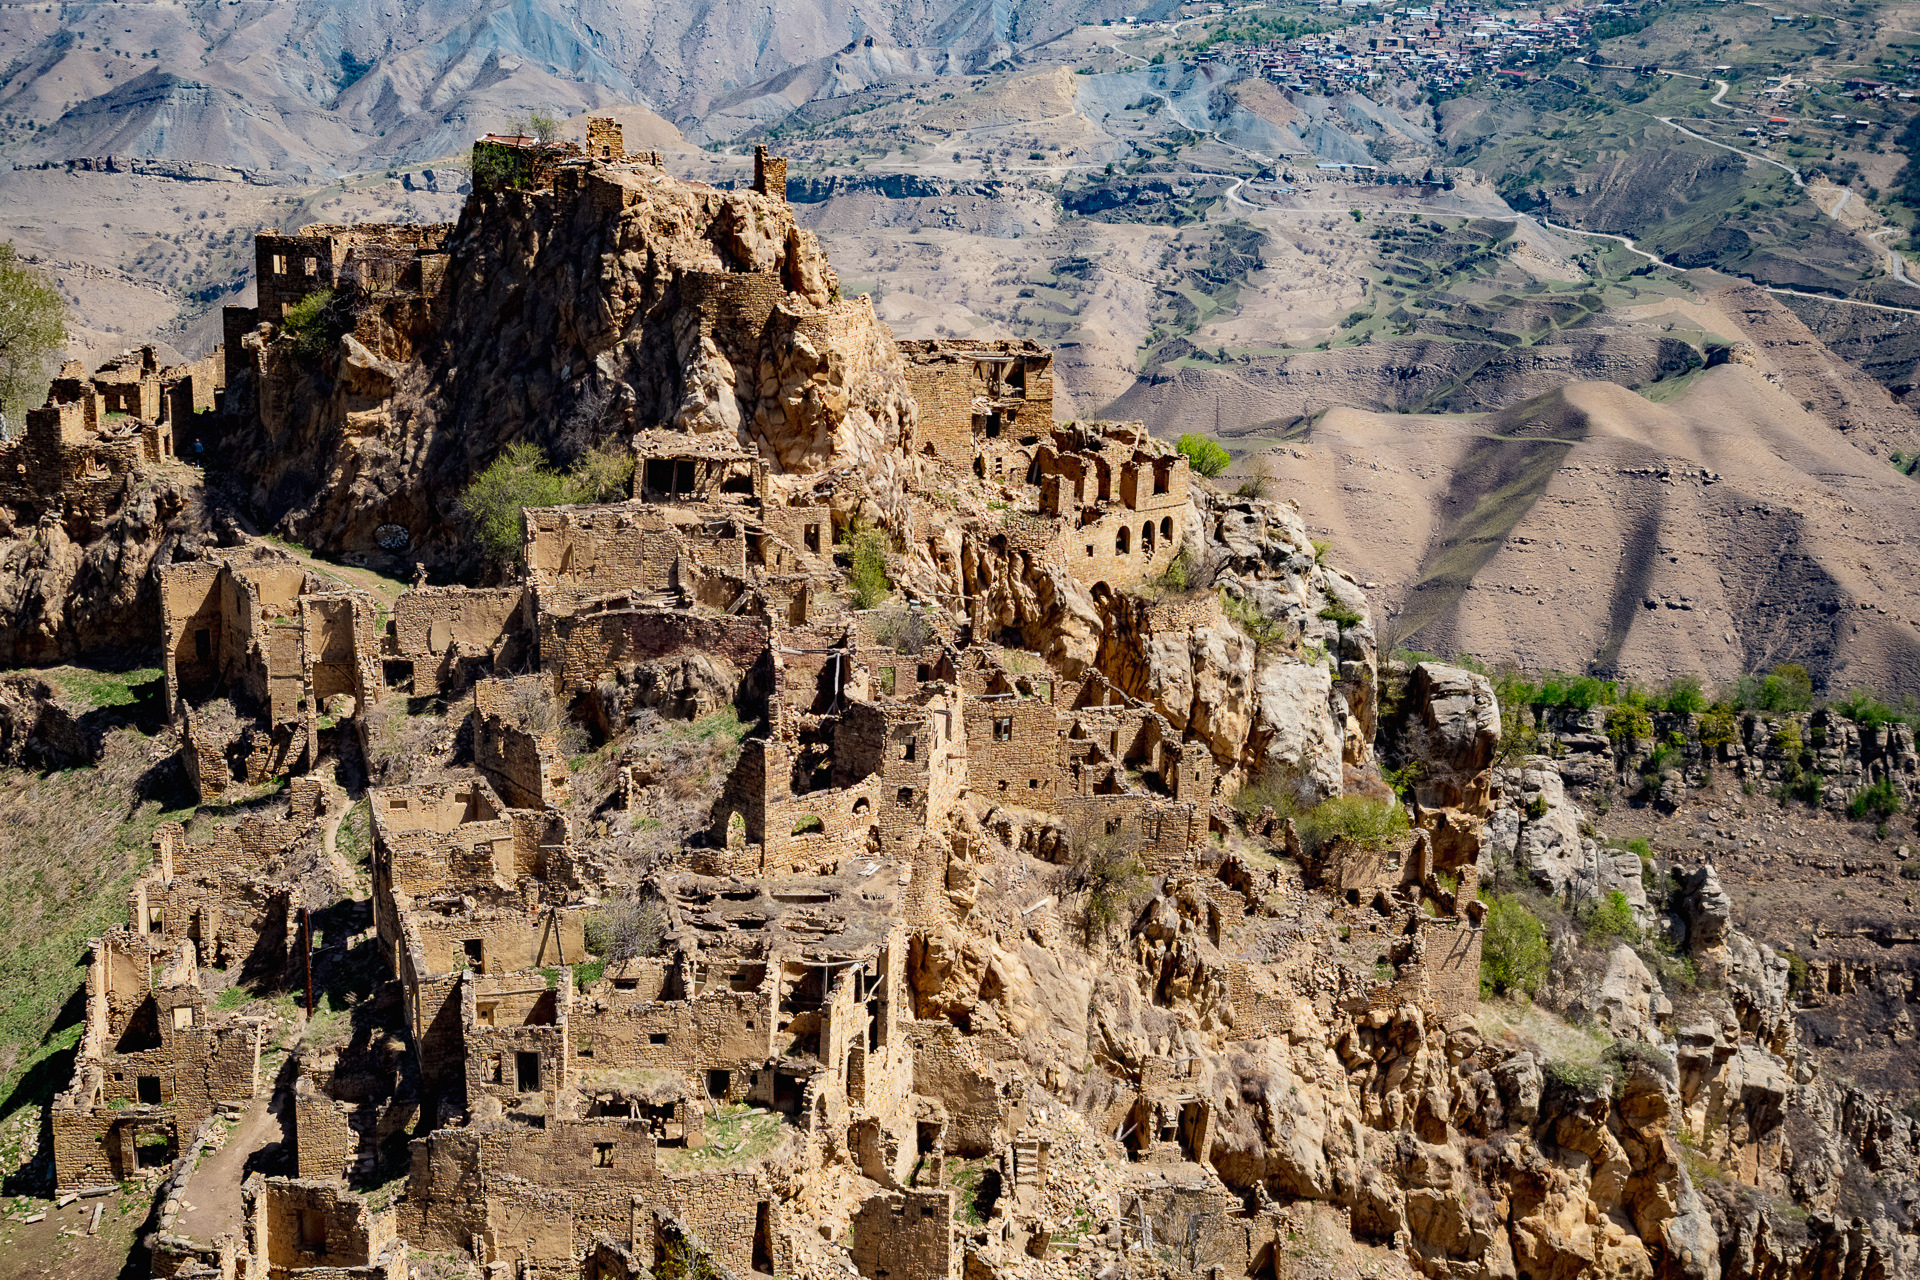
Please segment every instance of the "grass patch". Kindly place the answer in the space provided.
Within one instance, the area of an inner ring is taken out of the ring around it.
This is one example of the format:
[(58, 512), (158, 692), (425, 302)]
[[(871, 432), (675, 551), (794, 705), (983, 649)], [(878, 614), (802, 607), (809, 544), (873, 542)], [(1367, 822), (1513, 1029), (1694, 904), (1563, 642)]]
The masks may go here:
[(78, 667), (66, 666), (49, 669), (44, 673), (68, 698), (98, 709), (132, 707), (151, 701), (157, 707), (164, 694), (164, 678), (161, 669), (145, 668), (122, 672), (101, 671)]
[(760, 1159), (774, 1151), (782, 1139), (784, 1126), (781, 1117), (760, 1107), (738, 1104), (721, 1106), (718, 1116), (710, 1117), (706, 1126), (706, 1144), (698, 1149), (668, 1149), (658, 1152), (659, 1163), (669, 1172), (728, 1167)]

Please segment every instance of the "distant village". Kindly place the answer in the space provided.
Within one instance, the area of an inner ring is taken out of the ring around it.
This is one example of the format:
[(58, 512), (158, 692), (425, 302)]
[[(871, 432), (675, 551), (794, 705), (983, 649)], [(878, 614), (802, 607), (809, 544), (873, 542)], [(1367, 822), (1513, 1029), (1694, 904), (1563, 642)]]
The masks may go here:
[[(1237, 64), (1287, 89), (1314, 92), (1366, 87), (1384, 82), (1409, 81), (1441, 87), (1459, 86), (1483, 72), (1528, 79), (1527, 67), (1573, 54), (1588, 41), (1595, 21), (1632, 17), (1634, 7), (1610, 4), (1570, 8), (1536, 21), (1492, 12), (1478, 4), (1437, 4), (1383, 9), (1345, 29), (1254, 43), (1224, 43), (1197, 55), (1196, 62)], [(1261, 12), (1208, 3), (1190, 8), (1195, 15)], [(1352, 12), (1360, 6), (1350, 1), (1319, 6), (1326, 13)], [(1143, 29), (1173, 29), (1174, 22), (1138, 23)]]

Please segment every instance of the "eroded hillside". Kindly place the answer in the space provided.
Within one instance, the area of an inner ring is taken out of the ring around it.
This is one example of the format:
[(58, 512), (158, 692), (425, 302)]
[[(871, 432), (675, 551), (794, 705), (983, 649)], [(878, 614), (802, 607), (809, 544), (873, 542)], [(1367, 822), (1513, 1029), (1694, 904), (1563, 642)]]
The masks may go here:
[[(106, 917), (78, 992), (52, 1024), (13, 1096), (45, 1108), (7, 1128), (21, 1206), (3, 1236), (28, 1268), (113, 1272), (135, 1217), (134, 1272), (459, 1276), (898, 1275), (1868, 1277), (1911, 1271), (1916, 1132), (1898, 1050), (1852, 1059), (1905, 970), (1855, 955), (1877, 924), (1870, 892), (1815, 925), (1821, 948), (1775, 951), (1780, 924), (1739, 899), (1751, 873), (1797, 875), (1742, 841), (1769, 819), (1833, 833), (1857, 803), (1894, 815), (1920, 798), (1911, 730), (1800, 714), (1634, 720), (1502, 706), (1484, 676), (1435, 662), (1381, 666), (1370, 595), (1284, 497), (1222, 490), (1138, 424), (1061, 419), (1053, 352), (1024, 340), (897, 341), (792, 218), (780, 156), (759, 155), (753, 190), (688, 183), (598, 119), (584, 148), (489, 141), (475, 150), (480, 183), (456, 225), (321, 224), (260, 240), (259, 307), (228, 313), (231, 344), (211, 364), (70, 369), (8, 450), (61, 498), (37, 524), (122, 563), (154, 608), (111, 625), (158, 657), (159, 714), (122, 688), (15, 680), (2, 703), (10, 761), (51, 769), (102, 760), (131, 817), (101, 834), (131, 861), (69, 891)], [(1606, 447), (1589, 419), (1625, 390), (1572, 387), (1498, 433), (1555, 448)], [(480, 562), (468, 493), (503, 484), (501, 467), (545, 485), (508, 506), (515, 538)], [(26, 584), (44, 611), (89, 618), (95, 602), (80, 573)], [(1731, 813), (1715, 776), (1827, 806)], [(125, 534), (124, 512), (178, 488), (168, 542)], [(1734, 360), (1703, 373), (1771, 388), (1765, 368)], [(176, 457), (218, 429), (205, 469)], [(195, 414), (204, 379), (221, 392), (219, 416)], [(1596, 820), (1660, 843), (1612, 845)]]

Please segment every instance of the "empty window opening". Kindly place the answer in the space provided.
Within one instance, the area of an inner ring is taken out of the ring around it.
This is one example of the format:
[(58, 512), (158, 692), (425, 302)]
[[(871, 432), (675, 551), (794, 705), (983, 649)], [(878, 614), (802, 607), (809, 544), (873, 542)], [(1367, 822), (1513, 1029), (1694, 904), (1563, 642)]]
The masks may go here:
[(710, 1097), (717, 1099), (726, 1096), (729, 1091), (731, 1083), (731, 1074), (729, 1070), (709, 1069), (707, 1073), (707, 1091)]
[(199, 628), (194, 631), (195, 654), (198, 660), (205, 661), (211, 659), (211, 633), (209, 628)]
[(576, 1051), (577, 1056), (583, 1058), (592, 1058), (594, 1055), (592, 1042), (588, 1039), (577, 1042)]
[(916, 759), (917, 739), (910, 738), (903, 744), (902, 759), (906, 761), (912, 761)]
[(632, 978), (616, 978), (614, 981), (614, 986), (616, 990), (637, 990), (639, 984), (638, 979)]
[(540, 1056), (537, 1052), (527, 1051), (518, 1051), (515, 1055), (516, 1077), (516, 1086), (519, 1092), (538, 1092), (541, 1087), (541, 1067)]
[(658, 1045), (663, 1046), (667, 1044), (669, 1037), (668, 1033), (648, 1033), (648, 1043), (651, 1045)]
[(1140, 546), (1144, 554), (1151, 556), (1155, 549), (1154, 523), (1149, 520), (1142, 525)]
[(161, 1105), (161, 1091), (160, 1078), (156, 1075), (143, 1075), (136, 1078), (136, 1098), (139, 1103), (146, 1105)]
[(466, 966), (484, 971), (484, 941), (479, 939), (469, 939), (462, 942), (463, 959)]
[(593, 1166), (600, 1168), (610, 1168), (613, 1164), (613, 1155), (614, 1143), (595, 1143), (593, 1151)]
[(817, 834), (824, 834), (824, 822), (816, 815), (806, 815), (799, 819), (793, 827), (792, 834), (796, 835)]
[(804, 526), (803, 537), (804, 545), (809, 552), (817, 554), (820, 550), (820, 527), (818, 523), (811, 523)]
[(1173, 523), (1170, 517), (1164, 517), (1160, 524), (1160, 530), (1162, 541), (1170, 544), (1173, 539)]
[(1128, 554), (1130, 549), (1130, 532), (1127, 528), (1123, 527), (1117, 531), (1115, 542), (1115, 549), (1117, 554), (1124, 555)]
[(1162, 496), (1168, 492), (1168, 467), (1164, 464), (1158, 464), (1154, 465), (1153, 494)]
[(915, 789), (911, 787), (903, 787), (898, 790), (898, 801), (903, 804), (909, 804), (914, 801), (915, 793)]
[(896, 668), (891, 666), (879, 667), (879, 685), (883, 694), (890, 696), (894, 694), (896, 687)]
[(172, 1012), (172, 1024), (175, 1031), (191, 1029), (194, 1025), (194, 1010), (191, 1005), (175, 1006)]
[(492, 1003), (484, 1003), (476, 1005), (476, 1021), (481, 1025), (494, 1026), (496, 1005)]
[(496, 1053), (488, 1055), (485, 1061), (483, 1076), (485, 1083), (499, 1085), (504, 1083), (503, 1064), (503, 1055)]
[(163, 932), (164, 924), (164, 909), (160, 907), (151, 907), (149, 911), (148, 932), (156, 934)]
[(995, 717), (993, 723), (993, 732), (994, 740), (1003, 742), (1012, 740), (1012, 717)]

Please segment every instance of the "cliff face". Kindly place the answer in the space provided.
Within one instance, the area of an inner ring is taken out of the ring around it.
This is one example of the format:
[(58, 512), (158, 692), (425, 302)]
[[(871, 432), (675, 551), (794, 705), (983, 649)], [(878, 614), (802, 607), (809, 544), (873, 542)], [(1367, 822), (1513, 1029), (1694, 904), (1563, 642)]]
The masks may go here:
[(657, 427), (730, 438), (768, 458), (776, 498), (833, 473), (858, 492), (847, 503), (899, 523), (898, 497), (912, 462), (890, 447), (914, 413), (890, 339), (864, 299), (845, 300), (813, 234), (797, 229), (783, 200), (677, 182), (643, 169), (594, 169), (563, 190), (479, 185), (417, 289), (353, 292), (350, 330), (316, 360), (304, 361), (267, 329), (246, 338), (252, 371), (235, 403), (245, 417), (250, 395), (256, 418), (232, 438), (226, 457), (264, 523), (332, 554), (381, 555), (373, 530), (386, 523), (408, 530), (412, 556), (447, 571), (474, 567), (453, 505), (470, 478), (510, 441), (532, 440), (563, 465), (602, 440)]

